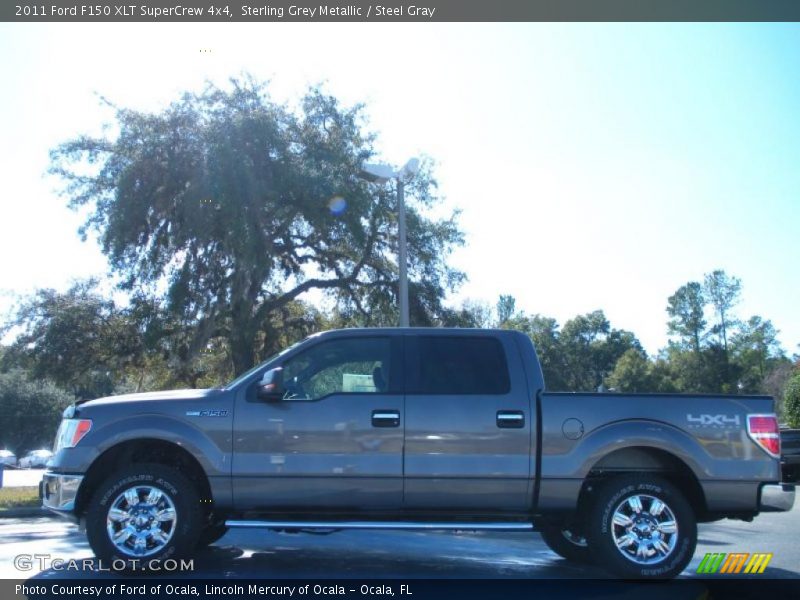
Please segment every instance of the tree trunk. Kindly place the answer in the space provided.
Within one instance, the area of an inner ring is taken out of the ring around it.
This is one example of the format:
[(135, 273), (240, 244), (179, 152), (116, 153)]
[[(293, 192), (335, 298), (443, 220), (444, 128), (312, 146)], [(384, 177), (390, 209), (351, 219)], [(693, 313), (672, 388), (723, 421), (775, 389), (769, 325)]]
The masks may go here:
[(231, 355), (235, 376), (240, 375), (255, 365), (255, 354), (253, 346), (254, 338), (253, 334), (248, 330), (240, 330), (234, 322), (229, 339)]

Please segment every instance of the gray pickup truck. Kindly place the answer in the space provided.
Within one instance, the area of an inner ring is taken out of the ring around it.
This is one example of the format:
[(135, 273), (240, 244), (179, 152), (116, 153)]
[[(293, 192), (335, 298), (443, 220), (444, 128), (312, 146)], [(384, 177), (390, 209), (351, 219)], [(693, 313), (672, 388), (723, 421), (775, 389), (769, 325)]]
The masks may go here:
[(568, 393), (545, 393), (541, 368), (530, 338), (513, 330), (411, 329), (343, 329), (317, 334), (275, 356), (221, 388), (125, 395), (79, 403), (66, 409), (41, 488), (44, 506), (74, 518), (85, 527), (90, 544), (99, 559), (125, 564), (186, 556), (221, 537), (229, 527), (259, 527), (277, 530), (395, 529), (539, 531), (552, 550), (571, 561), (594, 561), (625, 578), (666, 578), (678, 575), (692, 559), (697, 539), (697, 523), (727, 518), (750, 520), (761, 511), (788, 511), (794, 504), (794, 486), (781, 482), (780, 439), (771, 397)]

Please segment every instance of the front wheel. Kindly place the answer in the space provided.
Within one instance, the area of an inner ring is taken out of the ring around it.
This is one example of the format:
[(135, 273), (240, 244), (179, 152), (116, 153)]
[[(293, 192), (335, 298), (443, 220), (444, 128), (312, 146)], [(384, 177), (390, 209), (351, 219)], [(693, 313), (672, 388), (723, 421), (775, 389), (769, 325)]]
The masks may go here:
[(202, 527), (202, 513), (198, 494), (191, 482), (179, 472), (162, 465), (141, 463), (134, 465), (111, 477), (101, 484), (92, 497), (86, 515), (87, 539), (96, 556), (116, 569), (143, 570), (154, 560), (174, 559), (189, 555), (195, 549)]
[(692, 559), (697, 541), (696, 517), (689, 504), (677, 488), (662, 478), (651, 476), (625, 476), (611, 479), (598, 490), (591, 507), (587, 527), (587, 536), (590, 550), (596, 562), (618, 576), (639, 579), (664, 579), (679, 575)]

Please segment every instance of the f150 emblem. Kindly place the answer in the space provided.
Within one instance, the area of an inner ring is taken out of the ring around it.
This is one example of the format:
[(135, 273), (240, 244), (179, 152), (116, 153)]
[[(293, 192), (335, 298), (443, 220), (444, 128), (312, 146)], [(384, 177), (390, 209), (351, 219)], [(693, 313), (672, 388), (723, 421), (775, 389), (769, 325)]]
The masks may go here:
[(694, 416), (691, 414), (687, 414), (687, 420), (691, 426), (715, 427), (719, 427), (723, 428), (731, 426), (740, 427), (740, 420), (738, 415), (730, 416), (723, 414), (712, 415), (710, 414), (701, 414), (698, 416)]
[(229, 414), (227, 410), (217, 409), (207, 409), (205, 410), (194, 410), (186, 411), (186, 416), (203, 417), (225, 417)]

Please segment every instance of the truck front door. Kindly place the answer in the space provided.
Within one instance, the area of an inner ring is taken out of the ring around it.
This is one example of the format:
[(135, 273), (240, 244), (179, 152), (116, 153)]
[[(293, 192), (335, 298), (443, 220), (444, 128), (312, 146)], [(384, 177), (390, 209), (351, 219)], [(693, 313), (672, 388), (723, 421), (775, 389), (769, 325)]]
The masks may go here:
[(320, 340), (282, 361), (285, 392), (284, 398), (268, 402), (258, 399), (254, 382), (238, 394), (234, 422), (233, 495), (236, 508), (252, 510), (286, 510), (312, 508), (337, 510), (402, 507), (403, 396), (401, 392), (401, 338), (397, 336), (348, 336)]

